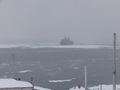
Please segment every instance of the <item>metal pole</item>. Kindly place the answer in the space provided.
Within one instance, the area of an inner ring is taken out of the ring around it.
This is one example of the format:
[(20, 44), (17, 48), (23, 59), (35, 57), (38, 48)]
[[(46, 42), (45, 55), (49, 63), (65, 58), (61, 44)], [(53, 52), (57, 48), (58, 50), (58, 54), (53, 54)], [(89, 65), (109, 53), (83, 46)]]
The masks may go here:
[(100, 90), (102, 90), (102, 86), (101, 77), (100, 75)]
[(113, 67), (113, 90), (116, 90), (116, 33), (114, 33), (114, 40), (113, 45), (114, 43), (114, 54)]
[(87, 90), (87, 70), (86, 66), (84, 66), (84, 70), (85, 76), (85, 90)]

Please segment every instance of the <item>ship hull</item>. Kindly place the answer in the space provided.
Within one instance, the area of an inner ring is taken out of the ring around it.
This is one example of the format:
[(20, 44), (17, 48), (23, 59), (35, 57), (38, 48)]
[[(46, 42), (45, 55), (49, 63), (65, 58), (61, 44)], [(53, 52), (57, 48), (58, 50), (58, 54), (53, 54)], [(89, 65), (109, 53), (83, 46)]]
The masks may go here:
[(60, 42), (61, 45), (73, 45), (73, 43), (72, 43)]

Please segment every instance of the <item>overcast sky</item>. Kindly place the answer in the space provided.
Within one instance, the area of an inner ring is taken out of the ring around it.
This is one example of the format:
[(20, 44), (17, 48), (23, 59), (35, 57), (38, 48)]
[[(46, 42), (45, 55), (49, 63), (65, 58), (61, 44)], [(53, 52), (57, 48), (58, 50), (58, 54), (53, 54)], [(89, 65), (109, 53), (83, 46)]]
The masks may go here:
[(108, 43), (113, 42), (113, 33), (115, 32), (117, 35), (117, 41), (120, 42), (120, 0), (2, 0), (0, 3), (0, 42), (54, 42), (59, 43), (62, 38), (67, 37), (69, 36), (71, 40), (72, 40), (76, 43)]

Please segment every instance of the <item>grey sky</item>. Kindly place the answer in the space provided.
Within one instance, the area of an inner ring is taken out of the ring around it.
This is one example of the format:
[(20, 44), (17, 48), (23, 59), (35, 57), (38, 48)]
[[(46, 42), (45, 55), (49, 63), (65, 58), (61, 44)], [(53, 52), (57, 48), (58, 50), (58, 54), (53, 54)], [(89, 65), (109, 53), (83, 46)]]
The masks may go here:
[[(113, 38), (113, 33), (116, 32), (118, 40), (120, 37), (120, 0), (3, 0), (0, 4), (0, 42), (55, 42), (59, 43), (61, 38), (65, 38), (63, 37), (68, 36), (76, 43), (101, 43), (112, 42)], [(117, 41), (120, 42), (119, 40)]]

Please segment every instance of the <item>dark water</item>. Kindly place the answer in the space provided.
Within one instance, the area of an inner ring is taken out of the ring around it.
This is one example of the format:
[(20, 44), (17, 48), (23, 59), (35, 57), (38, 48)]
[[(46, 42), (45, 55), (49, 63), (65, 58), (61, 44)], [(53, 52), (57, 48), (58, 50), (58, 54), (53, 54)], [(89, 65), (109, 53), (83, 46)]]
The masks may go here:
[[(111, 49), (66, 49), (58, 49), (50, 48), (30, 49), (26, 49), (12, 48), (10, 49), (0, 49), (0, 76), (1, 78), (5, 77), (10, 78), (19, 78), (19, 76), (22, 80), (29, 81), (29, 83), (32, 76), (33, 78), (33, 84), (39, 86), (52, 89), (53, 90), (67, 90), (75, 86), (80, 85), (84, 86), (84, 66), (87, 66), (88, 86), (92, 86), (99, 85), (101, 81), (102, 84), (111, 84), (112, 82), (113, 62), (113, 50)], [(120, 73), (120, 50), (117, 50), (117, 82), (119, 85), (120, 81), (120, 77), (119, 79)], [(70, 79), (73, 81), (65, 82), (61, 82), (57, 83), (49, 82), (49, 80), (68, 80)], [(21, 72), (19, 71), (24, 71), (27, 70), (32, 70), (25, 73), (26, 72)], [(14, 53), (14, 57), (13, 59), (13, 55)]]

